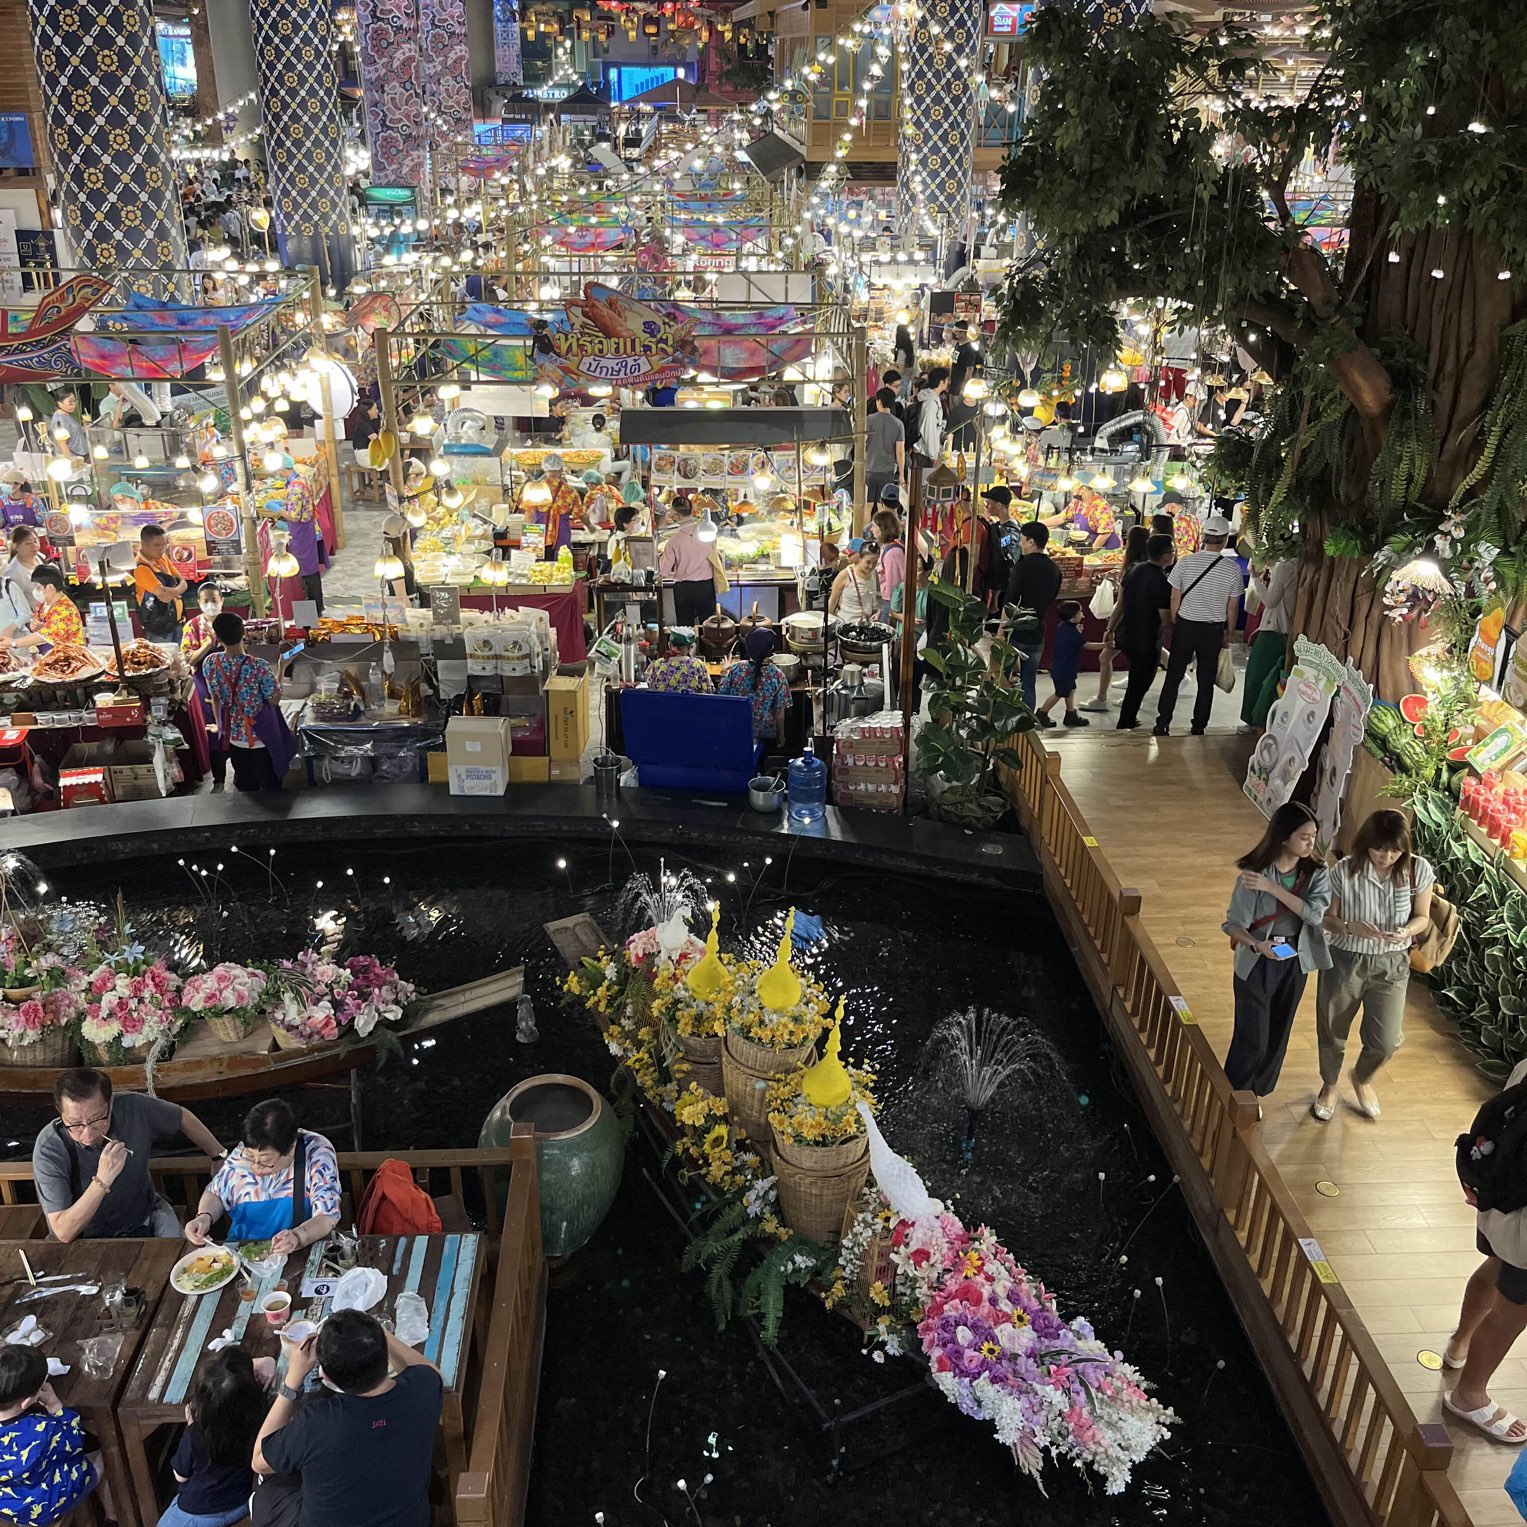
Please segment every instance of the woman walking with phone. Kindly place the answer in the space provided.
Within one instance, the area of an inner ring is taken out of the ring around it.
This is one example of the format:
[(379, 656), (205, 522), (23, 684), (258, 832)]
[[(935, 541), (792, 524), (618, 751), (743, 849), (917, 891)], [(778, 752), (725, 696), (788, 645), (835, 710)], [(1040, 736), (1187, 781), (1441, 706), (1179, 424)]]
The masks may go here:
[(1327, 969), (1332, 960), (1322, 925), (1332, 897), (1331, 875), (1316, 857), (1315, 813), (1301, 803), (1287, 802), (1275, 810), (1259, 843), (1237, 862), (1241, 873), (1231, 897), (1223, 927), (1234, 948), (1234, 1034), (1223, 1068), (1234, 1089), (1251, 1091), (1260, 1099), (1275, 1091), (1293, 1022), (1309, 972)]
[(1323, 1123), (1333, 1116), (1337, 1086), (1352, 1022), (1361, 1009), (1361, 1053), (1351, 1072), (1357, 1113), (1377, 1120), (1381, 1111), (1370, 1082), (1403, 1042), (1403, 1015), (1410, 971), (1409, 945), (1428, 928), (1435, 873), (1428, 860), (1413, 854), (1410, 825), (1399, 810), (1385, 809), (1372, 812), (1359, 829), (1349, 852), (1331, 871), (1333, 899), (1325, 920), (1331, 946), (1331, 965), (1318, 976), (1316, 1024), (1322, 1087), (1310, 1110)]

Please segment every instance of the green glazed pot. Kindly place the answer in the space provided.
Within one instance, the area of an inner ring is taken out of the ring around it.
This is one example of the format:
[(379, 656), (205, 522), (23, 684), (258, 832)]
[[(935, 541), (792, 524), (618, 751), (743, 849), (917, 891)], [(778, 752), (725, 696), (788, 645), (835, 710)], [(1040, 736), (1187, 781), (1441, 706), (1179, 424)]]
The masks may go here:
[(544, 1074), (521, 1081), (495, 1105), (482, 1127), (479, 1146), (508, 1147), (514, 1123), (530, 1123), (535, 1129), (543, 1249), (547, 1259), (566, 1257), (584, 1245), (598, 1229), (614, 1201), (623, 1172), (623, 1147), (614, 1113), (599, 1093), (580, 1078), (563, 1074)]

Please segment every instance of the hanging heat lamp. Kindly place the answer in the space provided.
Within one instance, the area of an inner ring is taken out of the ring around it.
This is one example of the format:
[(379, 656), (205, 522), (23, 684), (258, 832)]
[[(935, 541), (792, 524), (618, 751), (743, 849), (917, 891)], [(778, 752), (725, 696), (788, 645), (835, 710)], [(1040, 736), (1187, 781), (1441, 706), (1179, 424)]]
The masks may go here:
[(1123, 392), (1128, 387), (1128, 377), (1120, 366), (1115, 364), (1104, 370), (1098, 382), (1099, 391), (1109, 394), (1115, 394)]
[(1026, 386), (1018, 393), (1016, 401), (1019, 408), (1032, 410), (1040, 406), (1042, 399), (1040, 393), (1031, 386)]
[(643, 18), (640, 28), (642, 35), (650, 39), (656, 39), (660, 36), (661, 24), (657, 16), (653, 15)]

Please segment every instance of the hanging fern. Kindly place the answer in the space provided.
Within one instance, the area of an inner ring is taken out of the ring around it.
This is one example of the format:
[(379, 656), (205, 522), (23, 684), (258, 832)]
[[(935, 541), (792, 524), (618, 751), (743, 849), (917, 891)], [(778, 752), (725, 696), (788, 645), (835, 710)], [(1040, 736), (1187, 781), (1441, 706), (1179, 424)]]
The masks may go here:
[[(1473, 511), (1495, 519), (1502, 507), (1509, 505), (1514, 513), (1510, 525), (1515, 528), (1514, 507), (1523, 482), (1527, 480), (1527, 319), (1504, 330), (1501, 342), (1501, 359), (1493, 398), (1482, 423), (1480, 456), (1457, 488), (1448, 507), (1454, 513), (1468, 505)], [(1482, 483), (1485, 491), (1471, 503), (1469, 495)], [(1502, 545), (1515, 540), (1513, 535), (1496, 543)]]
[(1366, 498), (1373, 520), (1371, 531), (1375, 541), (1386, 541), (1402, 521), (1419, 519), (1429, 523), (1433, 517), (1423, 502), (1423, 492), (1437, 464), (1437, 447), (1431, 401), (1431, 384), (1425, 368), (1425, 356), (1414, 342), (1403, 338), (1385, 347), (1383, 358), (1393, 381), (1394, 403), (1383, 445), (1369, 468)]

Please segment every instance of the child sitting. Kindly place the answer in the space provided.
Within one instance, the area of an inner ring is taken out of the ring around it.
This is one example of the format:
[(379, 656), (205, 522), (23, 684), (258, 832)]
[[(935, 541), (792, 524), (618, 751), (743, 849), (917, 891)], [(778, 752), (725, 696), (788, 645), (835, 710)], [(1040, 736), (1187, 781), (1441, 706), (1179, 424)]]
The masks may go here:
[(1084, 614), (1080, 602), (1068, 600), (1060, 603), (1057, 610), (1058, 622), (1055, 632), (1049, 671), (1054, 693), (1036, 712), (1037, 723), (1042, 728), (1054, 727), (1049, 713), (1058, 700), (1064, 702), (1063, 724), (1069, 727), (1087, 727), (1090, 722), (1078, 713), (1075, 699), (1080, 655), (1086, 645), (1083, 633)]
[(62, 1405), (49, 1383), (47, 1358), (34, 1347), (0, 1344), (0, 1516), (33, 1527), (47, 1527), (63, 1519), (96, 1488), (98, 1471), (86, 1451), (86, 1436), (78, 1414)]
[(201, 1365), (185, 1413), (188, 1424), (171, 1462), (180, 1490), (160, 1519), (157, 1527), (228, 1527), (247, 1518), (249, 1499), (255, 1485), (252, 1464), (255, 1442), (270, 1405), (267, 1389), (274, 1382), (276, 1366), (272, 1358), (253, 1359), (242, 1347), (223, 1348)]

